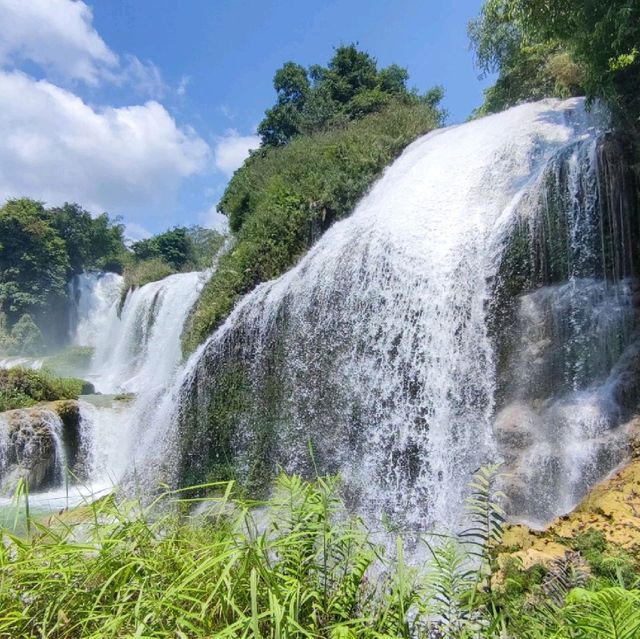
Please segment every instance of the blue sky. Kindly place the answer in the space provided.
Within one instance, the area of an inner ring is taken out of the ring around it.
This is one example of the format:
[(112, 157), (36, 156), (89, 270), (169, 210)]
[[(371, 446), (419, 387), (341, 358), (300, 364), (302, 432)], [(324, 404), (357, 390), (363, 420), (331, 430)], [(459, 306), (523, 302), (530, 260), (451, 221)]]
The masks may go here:
[(465, 25), (479, 12), (481, 0), (456, 0), (449, 3), (433, 0), (331, 0), (326, 2), (266, 0), (31, 0), (0, 0), (0, 198), (30, 195), (54, 205), (66, 200), (77, 201), (93, 211), (121, 215), (135, 238), (178, 224), (219, 224), (215, 206), (231, 174), (256, 142), (255, 127), (275, 98), (271, 82), (275, 70), (288, 59), (307, 65), (328, 62), (334, 46), (355, 42), (377, 58), (380, 65), (396, 63), (409, 68), (410, 84), (423, 91), (436, 84), (444, 85), (449, 124), (463, 121), (481, 101), (484, 83), (479, 80), (468, 44)]

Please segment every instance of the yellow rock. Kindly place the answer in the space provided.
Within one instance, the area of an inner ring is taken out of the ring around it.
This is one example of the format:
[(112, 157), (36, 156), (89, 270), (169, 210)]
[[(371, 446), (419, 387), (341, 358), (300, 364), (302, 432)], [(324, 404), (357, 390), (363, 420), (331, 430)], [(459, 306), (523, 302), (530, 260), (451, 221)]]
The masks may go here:
[[(608, 542), (629, 550), (636, 550), (640, 553), (640, 459), (634, 456), (633, 460), (593, 488), (577, 508), (572, 512), (555, 520), (543, 531), (534, 531), (523, 525), (507, 526), (503, 537), (502, 546), (510, 550), (498, 556), (499, 573), (494, 576), (494, 583), (498, 584), (502, 581), (501, 572), (509, 558), (517, 558), (521, 563), (524, 570), (538, 564), (545, 565), (564, 556), (572, 540), (578, 535), (594, 529), (602, 532)], [(640, 429), (640, 420), (636, 419), (631, 424), (637, 434)]]

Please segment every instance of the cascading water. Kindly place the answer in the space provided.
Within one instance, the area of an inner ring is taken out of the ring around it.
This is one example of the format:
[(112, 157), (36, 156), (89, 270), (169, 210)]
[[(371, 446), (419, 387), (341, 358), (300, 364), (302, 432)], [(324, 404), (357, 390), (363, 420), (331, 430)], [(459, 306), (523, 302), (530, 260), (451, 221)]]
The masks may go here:
[(539, 523), (572, 507), (588, 487), (616, 466), (625, 456), (623, 421), (637, 409), (640, 388), (635, 257), (638, 233), (624, 153), (615, 137), (604, 133), (580, 99), (522, 105), (501, 114), (429, 134), (409, 147), (361, 202), (350, 218), (334, 225), (294, 269), (248, 294), (225, 322), (180, 369), (180, 332), (206, 274), (181, 274), (129, 291), (119, 313), (122, 279), (98, 274), (82, 275), (74, 285), (78, 311), (74, 323), (74, 343), (95, 348), (90, 377), (100, 393), (136, 393), (135, 399), (115, 404), (108, 396), (81, 405), (81, 456), (90, 485), (111, 484), (128, 477), (154, 488), (158, 482), (191, 483), (235, 477), (253, 490), (266, 490), (279, 465), (291, 473), (342, 473), (346, 501), (377, 520), (383, 514), (407, 528), (457, 524), (471, 473), (488, 460), (502, 459), (512, 476), (508, 485), (513, 515)]
[(99, 390), (103, 392), (115, 392), (156, 393), (159, 387), (164, 387), (173, 376), (182, 356), (180, 342), (182, 328), (189, 311), (197, 299), (205, 275), (197, 272), (174, 275), (129, 291), (119, 316), (111, 312), (109, 324), (101, 335), (95, 338), (96, 350), (92, 365), (92, 373), (97, 382)]
[(75, 276), (71, 281), (69, 287), (70, 298), (72, 302), (71, 325), (71, 340), (73, 344), (80, 346), (87, 346), (95, 348), (100, 344), (109, 327), (117, 318), (117, 309), (125, 279), (116, 273), (104, 272), (87, 272)]
[(12, 410), (0, 415), (0, 495), (12, 491), (20, 478), (25, 479), (32, 485), (53, 485), (62, 483), (67, 465), (67, 454), (63, 439), (63, 422), (56, 412), (45, 408), (37, 408), (26, 410)]
[[(602, 422), (612, 429), (622, 417), (614, 402), (582, 403), (579, 393), (598, 393), (593, 384), (607, 387), (609, 370), (631, 348), (635, 313), (631, 307), (631, 232), (617, 232), (631, 211), (621, 211), (623, 162), (620, 157), (603, 167), (594, 161), (605, 138), (580, 99), (523, 105), (500, 114), (429, 134), (412, 144), (365, 197), (350, 218), (334, 225), (294, 270), (248, 294), (223, 325), (192, 357), (169, 398), (180, 405), (174, 416), (163, 403), (153, 421), (156, 437), (155, 459), (172, 460), (177, 481), (192, 482), (236, 477), (252, 488), (265, 489), (278, 465), (296, 473), (341, 472), (348, 501), (378, 519), (383, 512), (407, 527), (458, 522), (467, 484), (478, 465), (504, 455), (507, 427), (494, 434), (494, 416), (525, 404), (534, 423), (533, 442), (552, 446), (560, 457), (550, 508), (516, 499), (516, 513), (542, 520), (573, 505), (586, 484), (608, 472), (621, 456), (594, 460), (589, 446), (578, 451), (572, 443), (602, 437)], [(533, 355), (527, 351), (537, 329), (551, 346), (550, 364), (541, 376), (550, 383), (545, 393), (517, 397), (517, 388), (529, 389), (524, 370), (505, 383), (504, 369)], [(569, 449), (557, 451), (557, 440), (544, 434), (560, 430), (560, 413), (572, 412), (571, 401), (587, 414), (565, 427), (560, 442), (569, 442)], [(572, 462), (581, 458), (579, 474), (590, 464), (594, 467), (586, 482), (573, 477)], [(526, 478), (532, 487), (543, 483), (544, 464)], [(615, 259), (600, 260), (610, 241), (619, 242)], [(552, 195), (564, 213), (551, 225)], [(518, 281), (518, 267), (522, 263), (532, 266)], [(548, 320), (554, 335), (535, 323)], [(590, 351), (599, 358), (591, 371)]]
[[(61, 429), (50, 430), (56, 441), (55, 461), (56, 469), (50, 484), (51, 490), (31, 495), (32, 506), (46, 510), (54, 509), (79, 500), (96, 496), (116, 485), (126, 474), (134, 469), (146, 429), (150, 429), (149, 418), (172, 382), (181, 361), (180, 336), (184, 322), (208, 274), (195, 272), (175, 275), (129, 291), (119, 313), (119, 309), (124, 279), (118, 275), (109, 273), (86, 273), (76, 277), (70, 287), (75, 306), (71, 337), (72, 344), (92, 347), (94, 352), (89, 375), (98, 392), (107, 394), (81, 398), (79, 405), (74, 459), (69, 470), (82, 481), (70, 491), (63, 482), (67, 459), (63, 456), (69, 442), (63, 442)], [(4, 452), (17, 449), (4, 435), (6, 429), (0, 424), (0, 480), (5, 473)], [(27, 450), (28, 434), (25, 429), (25, 445), (21, 450), (27, 458), (37, 459), (36, 451)], [(60, 420), (53, 411), (38, 411), (38, 421), (45, 412)], [(52, 457), (42, 452), (42, 462)]]

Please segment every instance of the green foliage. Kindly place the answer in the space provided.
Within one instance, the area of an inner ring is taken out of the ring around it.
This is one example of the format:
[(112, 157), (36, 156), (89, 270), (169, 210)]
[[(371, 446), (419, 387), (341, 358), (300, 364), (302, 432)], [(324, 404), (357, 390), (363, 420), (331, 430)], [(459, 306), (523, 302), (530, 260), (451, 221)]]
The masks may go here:
[(570, 594), (567, 600), (568, 606), (565, 613), (574, 631), (594, 639), (637, 639), (640, 635), (640, 590), (626, 590), (619, 587), (605, 588), (598, 592), (593, 592), (580, 588), (574, 589)]
[(24, 314), (13, 326), (9, 332), (4, 321), (0, 327), (0, 349), (4, 354), (13, 355), (21, 354), (29, 356), (41, 354), (45, 348), (45, 341), (41, 331), (30, 315)]
[(0, 412), (17, 408), (22, 408), (30, 406), (42, 401), (53, 401), (63, 399), (76, 399), (86, 389), (86, 384), (83, 380), (72, 378), (58, 378), (45, 371), (40, 371), (18, 368), (13, 368), (8, 370), (0, 369)]
[(26, 198), (7, 201), (0, 209), (0, 310), (6, 317), (5, 333), (10, 331), (8, 347), (14, 350), (24, 344), (25, 352), (33, 352), (44, 345), (37, 342), (43, 338), (34, 329), (34, 323), (49, 342), (62, 338), (54, 330), (61, 325), (68, 300), (66, 284), (72, 275), (88, 269), (105, 268), (119, 270), (125, 250), (122, 237), (123, 227), (105, 214), (95, 218), (76, 204), (66, 204), (62, 207), (47, 209), (40, 203)]
[(211, 266), (214, 257), (222, 245), (224, 237), (216, 231), (197, 226), (190, 227), (175, 227), (165, 232), (132, 244), (132, 253), (128, 259), (124, 270), (125, 284), (124, 290), (162, 279), (174, 273), (195, 270), (202, 270)]
[[(398, 536), (393, 557), (375, 544), (371, 534), (360, 521), (348, 515), (338, 495), (339, 481), (322, 477), (313, 482), (280, 475), (271, 498), (265, 502), (249, 502), (237, 496), (233, 482), (202, 485), (163, 494), (148, 506), (107, 497), (43, 524), (29, 515), (27, 492), (18, 492), (25, 506), (26, 528), (22, 537), (0, 529), (0, 636), (58, 639), (128, 637), (262, 637), (298, 639), (348, 638), (493, 639), (506, 636), (521, 639), (636, 638), (640, 625), (640, 592), (616, 587), (592, 591), (574, 588), (560, 607), (543, 598), (523, 598), (524, 588), (543, 583), (544, 571), (523, 583), (517, 595), (521, 605), (517, 620), (505, 614), (505, 605), (514, 597), (490, 591), (486, 562), (473, 563), (470, 541), (443, 534), (431, 549), (432, 560), (413, 569), (404, 561), (404, 541)], [(484, 521), (492, 521), (494, 506), (488, 485), (495, 483), (495, 469), (484, 469), (470, 500), (472, 511)], [(490, 543), (491, 533), (478, 536)]]
[(425, 100), (407, 88), (408, 74), (406, 69), (394, 65), (378, 70), (376, 60), (366, 52), (358, 50), (355, 44), (336, 47), (333, 57), (326, 67), (312, 65), (308, 70), (293, 62), (287, 62), (276, 72), (273, 83), (277, 94), (277, 103), (266, 111), (265, 117), (258, 127), (263, 145), (280, 146), (289, 142), (296, 136), (307, 135), (344, 125), (348, 122), (385, 109), (394, 101), (406, 104), (417, 104)]
[[(232, 250), (220, 257), (216, 271), (205, 287), (183, 335), (185, 350), (191, 351), (217, 326), (224, 320), (240, 296), (258, 284), (279, 275), (291, 267), (321, 233), (333, 222), (346, 216), (386, 166), (415, 138), (439, 125), (441, 114), (429, 104), (401, 105), (395, 103), (383, 112), (370, 115), (337, 130), (298, 137), (282, 148), (265, 147), (254, 153), (236, 173), (227, 188), (218, 207), (228, 215), (231, 229), (237, 234)], [(435, 94), (429, 98), (434, 102), (439, 96)]]
[(6, 314), (11, 325), (25, 314), (31, 313), (42, 314), (47, 307), (65, 296), (65, 289), (70, 266), (65, 243), (49, 222), (46, 211), (40, 203), (25, 199), (8, 201), (0, 210), (0, 309)]
[(636, 585), (640, 571), (640, 557), (607, 542), (602, 532), (593, 529), (579, 535), (574, 539), (571, 545), (588, 563), (594, 577), (602, 587), (613, 586), (620, 586), (631, 588)]
[(161, 259), (175, 269), (180, 270), (191, 258), (191, 244), (187, 235), (187, 229), (183, 227), (174, 227), (174, 228), (150, 238), (139, 241), (132, 244), (131, 248), (135, 256), (140, 260), (151, 259), (149, 258)]
[(67, 203), (63, 206), (54, 208), (48, 210), (51, 225), (64, 241), (67, 248), (71, 273), (76, 274), (88, 269), (121, 271), (124, 257), (123, 232), (123, 226), (117, 221), (113, 222), (105, 212), (95, 218), (89, 213), (77, 204)]
[(177, 272), (170, 264), (159, 258), (151, 258), (144, 260), (133, 260), (125, 267), (124, 274), (124, 280), (123, 295), (131, 288), (134, 287), (142, 286), (150, 282), (157, 281)]
[(550, 97), (568, 97), (584, 94), (584, 69), (565, 46), (554, 38), (528, 37), (525, 26), (516, 19), (513, 0), (487, 0), (483, 6), (480, 17), (470, 23), (469, 33), (479, 66), (484, 74), (498, 72), (496, 83), (485, 91), (485, 103), (473, 114), (479, 116), (499, 111), (519, 103)]
[(81, 346), (72, 346), (44, 359), (43, 369), (54, 375), (62, 377), (69, 377), (86, 374), (89, 368), (94, 351), (93, 347)]
[(521, 101), (548, 95), (564, 96), (584, 92), (593, 97), (603, 98), (625, 126), (637, 134), (639, 126), (640, 98), (637, 89), (640, 83), (640, 6), (636, 0), (614, 0), (603, 2), (599, 0), (487, 0), (483, 6), (481, 16), (470, 25), (470, 35), (481, 67), (485, 72), (496, 71), (500, 74), (496, 85), (489, 90), (483, 111), (493, 111)]

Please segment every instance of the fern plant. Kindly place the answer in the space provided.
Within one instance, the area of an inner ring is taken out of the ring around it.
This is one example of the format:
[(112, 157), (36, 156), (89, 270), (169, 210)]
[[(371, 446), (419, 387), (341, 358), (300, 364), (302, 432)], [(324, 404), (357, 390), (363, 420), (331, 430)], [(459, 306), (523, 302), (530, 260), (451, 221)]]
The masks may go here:
[(492, 625), (491, 615), (481, 601), (481, 586), (483, 582), (490, 584), (490, 557), (492, 545), (501, 542), (504, 520), (504, 512), (497, 502), (505, 496), (496, 488), (500, 478), (498, 465), (479, 468), (470, 485), (471, 491), (466, 504), (467, 519), (470, 525), (456, 536), (445, 536), (435, 545), (427, 544), (432, 558), (427, 571), (422, 609), (428, 636), (441, 636), (453, 639), (469, 639), (483, 636), (483, 632)]
[(567, 598), (567, 607), (565, 613), (570, 636), (581, 637), (587, 637), (591, 639), (638, 639), (640, 635), (640, 590), (626, 590), (620, 587), (611, 587), (594, 592), (581, 588), (573, 589)]

